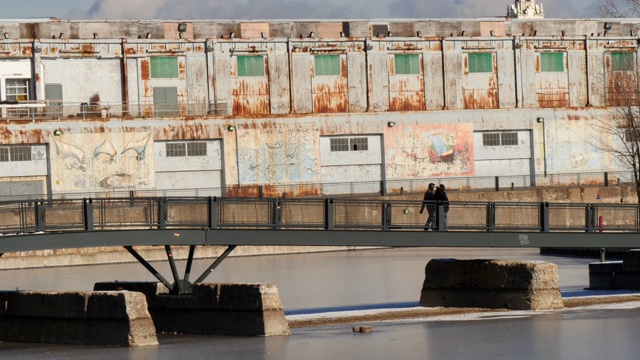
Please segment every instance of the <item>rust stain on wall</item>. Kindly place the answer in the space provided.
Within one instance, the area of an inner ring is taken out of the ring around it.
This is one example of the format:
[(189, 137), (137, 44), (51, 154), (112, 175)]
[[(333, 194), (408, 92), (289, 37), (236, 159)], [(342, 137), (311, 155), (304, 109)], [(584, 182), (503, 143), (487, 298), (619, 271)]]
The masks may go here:
[(141, 79), (144, 80), (150, 80), (150, 63), (149, 59), (145, 59), (141, 60), (141, 66), (140, 64), (141, 70)]

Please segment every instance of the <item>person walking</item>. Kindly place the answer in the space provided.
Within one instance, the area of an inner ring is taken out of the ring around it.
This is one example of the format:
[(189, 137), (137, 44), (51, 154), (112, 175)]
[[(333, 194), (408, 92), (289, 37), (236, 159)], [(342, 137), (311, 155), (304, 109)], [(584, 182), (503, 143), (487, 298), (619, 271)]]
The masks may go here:
[(437, 216), (442, 216), (443, 222), (443, 230), (448, 232), (448, 218), (449, 204), (449, 200), (445, 191), (445, 186), (441, 183), (436, 190), (434, 195), (434, 199), (438, 205), (443, 205), (443, 210), (442, 214), (437, 213)]
[(435, 212), (436, 208), (434, 200), (434, 191), (435, 185), (434, 183), (430, 183), (424, 195), (424, 198), (419, 213), (422, 214), (426, 206), (428, 216), (425, 225), (425, 231), (427, 231), (434, 226)]

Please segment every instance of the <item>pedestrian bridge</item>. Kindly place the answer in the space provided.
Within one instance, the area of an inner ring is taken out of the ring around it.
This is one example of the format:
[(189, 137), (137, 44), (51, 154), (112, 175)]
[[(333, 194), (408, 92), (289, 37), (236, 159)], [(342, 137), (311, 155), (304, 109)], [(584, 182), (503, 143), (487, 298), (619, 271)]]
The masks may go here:
[[(174, 292), (183, 293), (189, 289), (188, 275), (196, 246), (220, 245), (228, 248), (195, 283), (199, 283), (238, 246), (248, 245), (291, 246), (359, 246), (416, 247), (488, 247), (537, 248), (541, 247), (604, 248), (640, 248), (640, 207), (636, 204), (592, 204), (501, 202), (450, 202), (447, 232), (441, 216), (437, 216), (435, 225), (425, 230), (426, 213), (418, 213), (423, 201), (392, 200), (384, 199), (369, 200), (348, 198), (301, 198), (129, 197), (123, 198), (70, 199), (0, 202), (0, 253), (69, 248), (122, 246)], [(135, 250), (133, 246), (165, 246), (175, 283), (169, 283)], [(184, 280), (178, 276), (171, 249), (177, 245), (190, 246)], [(444, 211), (443, 203), (434, 203), (437, 214)]]

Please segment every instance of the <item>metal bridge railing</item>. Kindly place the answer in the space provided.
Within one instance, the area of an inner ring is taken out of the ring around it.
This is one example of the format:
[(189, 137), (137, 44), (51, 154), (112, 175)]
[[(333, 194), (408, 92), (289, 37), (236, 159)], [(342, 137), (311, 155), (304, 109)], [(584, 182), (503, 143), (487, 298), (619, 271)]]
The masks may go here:
[[(227, 198), (205, 197), (148, 197), (144, 198), (111, 198), (22, 201), (0, 201), (0, 233), (6, 234), (15, 233), (141, 229), (263, 229), (286, 230), (293, 229), (324, 230), (378, 230), (383, 231), (444, 230), (443, 222), (439, 221), (428, 229), (424, 228), (427, 214), (418, 214), (422, 201), (318, 198)], [(586, 232), (640, 232), (640, 206), (636, 204), (590, 204), (502, 202), (449, 202), (448, 229), (454, 231), (467, 231)], [(445, 204), (435, 203), (438, 215), (444, 212)]]

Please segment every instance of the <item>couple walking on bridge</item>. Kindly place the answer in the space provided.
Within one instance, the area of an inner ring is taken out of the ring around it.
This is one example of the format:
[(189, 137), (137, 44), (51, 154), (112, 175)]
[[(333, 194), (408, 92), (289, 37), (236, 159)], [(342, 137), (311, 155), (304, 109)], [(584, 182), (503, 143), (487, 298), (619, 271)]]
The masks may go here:
[[(434, 183), (430, 183), (426, 192), (425, 192), (423, 201), (419, 212), (421, 215), (426, 207), (428, 216), (425, 226), (425, 231), (433, 229), (436, 224), (436, 216), (442, 216), (443, 224), (444, 225), (443, 230), (448, 230), (448, 221), (449, 201), (445, 191), (445, 187), (442, 183), (436, 188)], [(443, 210), (441, 214), (437, 214), (437, 205), (441, 204), (443, 205)]]

